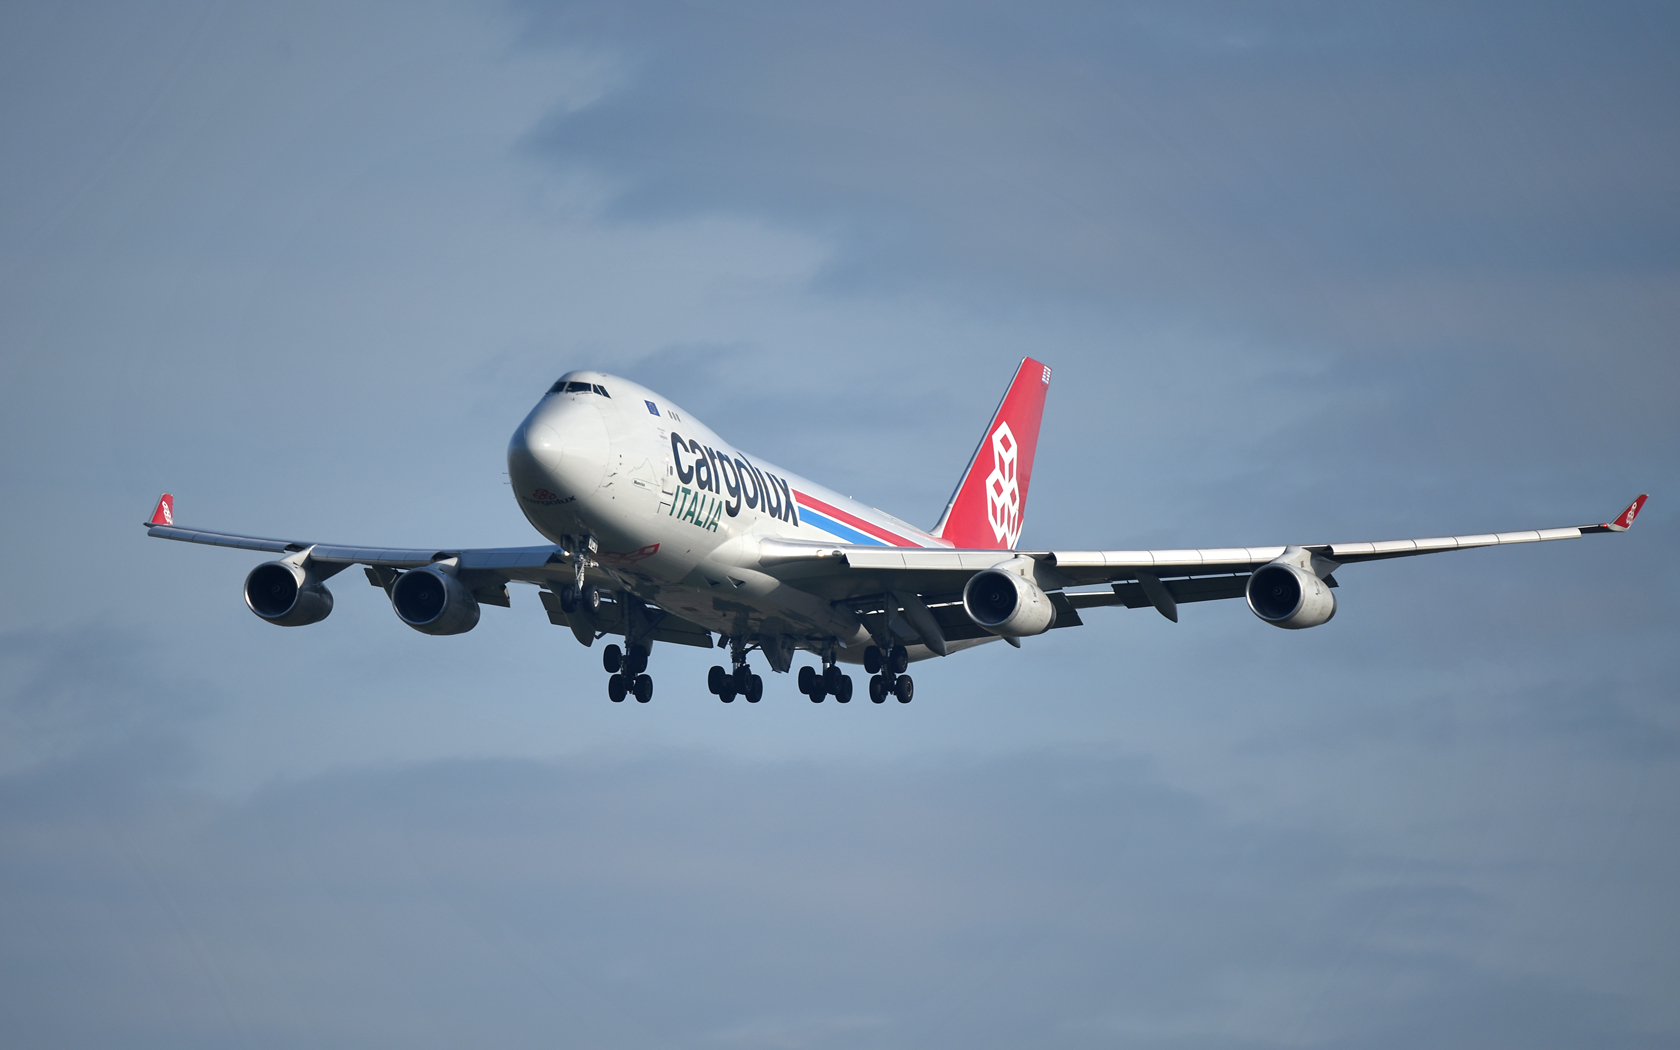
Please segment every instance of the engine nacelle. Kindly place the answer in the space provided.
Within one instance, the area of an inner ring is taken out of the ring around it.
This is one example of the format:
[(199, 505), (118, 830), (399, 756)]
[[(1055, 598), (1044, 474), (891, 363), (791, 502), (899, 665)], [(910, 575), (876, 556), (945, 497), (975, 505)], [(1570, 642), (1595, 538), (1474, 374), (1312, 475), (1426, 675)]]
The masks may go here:
[(313, 571), (289, 561), (275, 561), (259, 565), (248, 575), (244, 587), (244, 597), (251, 611), (268, 622), (282, 626), (300, 626), (322, 621), (333, 609), (333, 597)]
[(1336, 607), (1334, 595), (1329, 585), (1309, 569), (1293, 562), (1288, 553), (1283, 557), (1258, 568), (1251, 574), (1246, 593), (1249, 608), (1261, 619), (1275, 626), (1286, 629), (1300, 629), (1323, 625), (1335, 615)]
[(476, 626), (480, 617), (480, 605), (469, 590), (450, 572), (435, 565), (404, 572), (391, 587), (391, 599), (394, 610), (403, 622), (420, 632), (432, 635), (452, 635), (468, 632)]
[(1007, 637), (1020, 637), (1041, 634), (1050, 629), (1055, 620), (1055, 610), (1047, 594), (1031, 580), (1014, 572), (994, 568), (979, 572), (970, 578), (963, 592), (964, 609), (974, 622), (992, 633)]

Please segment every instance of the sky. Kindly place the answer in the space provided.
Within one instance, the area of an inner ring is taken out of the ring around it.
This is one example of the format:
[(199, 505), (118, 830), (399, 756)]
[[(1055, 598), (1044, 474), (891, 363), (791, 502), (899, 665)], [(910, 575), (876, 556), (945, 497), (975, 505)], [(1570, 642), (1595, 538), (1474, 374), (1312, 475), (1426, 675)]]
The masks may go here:
[[(1208, 1048), (1680, 1047), (1680, 656), (1673, 495), (1680, 490), (1680, 77), (1670, 5), (1630, 4), (503, 2), (499, 0), (94, 3), (0, 3), (0, 466), (9, 565), (0, 606), (0, 1042), (12, 1047)], [(923, 526), (932, 524), (1021, 356), (1055, 368), (1021, 545), (1089, 549), (1350, 541), (1596, 523), (1653, 494), (1629, 535), (1346, 567), (1333, 623), (1277, 632), (1235, 602), (1087, 613), (1084, 627), (918, 665), (913, 705), (814, 705), (768, 673), (764, 703), (720, 705), (702, 687), (710, 654), (656, 648), (652, 704), (609, 704), (598, 655), (548, 623), (529, 588), (458, 638), (420, 636), (351, 572), (326, 623), (279, 630), (242, 608), (251, 554), (150, 541), (139, 526), (166, 489), (184, 525), (359, 545), (470, 546), (538, 543), (504, 484), (506, 440), (556, 375), (596, 367), (658, 389), (737, 445)]]

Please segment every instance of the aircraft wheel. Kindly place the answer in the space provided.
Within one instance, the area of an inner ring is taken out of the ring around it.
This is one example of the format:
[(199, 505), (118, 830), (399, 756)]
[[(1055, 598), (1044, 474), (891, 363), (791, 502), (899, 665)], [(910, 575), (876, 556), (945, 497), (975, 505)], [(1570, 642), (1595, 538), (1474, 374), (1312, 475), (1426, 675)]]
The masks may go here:
[(812, 703), (822, 703), (826, 695), (826, 690), (821, 686), (820, 679), (813, 690), (806, 692)]
[(914, 687), (912, 678), (908, 675), (899, 675), (894, 691), (900, 704), (909, 704), (913, 697)]
[(743, 695), (747, 693), (752, 679), (754, 676), (749, 667), (744, 664), (733, 671), (734, 692)]
[(871, 701), (876, 704), (884, 703), (886, 696), (885, 684), (881, 676), (877, 674), (871, 677), (869, 687), (869, 693)]
[(615, 644), (609, 644), (603, 651), (603, 668), (610, 673), (618, 673), (622, 665), (622, 652), (619, 646)]
[(882, 669), (883, 661), (882, 651), (877, 647), (872, 645), (865, 649), (864, 662), (866, 671), (872, 675), (878, 673)]
[(561, 588), (558, 593), (563, 612), (568, 613), (574, 612), (577, 606), (574, 589), (569, 585)]
[(623, 672), (628, 675), (634, 676), (643, 674), (647, 667), (649, 652), (644, 646), (638, 645), (630, 648), (623, 658)]
[(901, 674), (907, 670), (909, 659), (906, 647), (899, 645), (892, 648), (889, 661), (890, 669), (893, 674)]
[(732, 703), (737, 694), (733, 679), (726, 676), (723, 684), (717, 694), (720, 700), (724, 703)]
[(636, 700), (640, 703), (647, 703), (651, 700), (653, 693), (653, 681), (649, 675), (643, 673), (636, 676), (634, 680), (633, 689)]
[(720, 666), (715, 665), (709, 670), (707, 681), (709, 691), (713, 694), (721, 696), (729, 679), (728, 673)]
[(823, 684), (829, 694), (838, 696), (840, 689), (840, 682), (845, 677), (842, 671), (836, 666), (831, 665), (822, 675)]
[(592, 585), (588, 585), (582, 591), (579, 605), (583, 611), (589, 614), (593, 614), (599, 611), (602, 599), (599, 589)]
[(834, 695), (837, 702), (843, 704), (849, 703), (852, 696), (852, 681), (850, 676), (842, 675), (839, 680), (839, 684), (840, 688), (834, 691)]
[(624, 700), (629, 688), (629, 680), (622, 674), (615, 673), (609, 678), (608, 691), (609, 699), (616, 704)]
[(749, 703), (758, 703), (762, 696), (763, 690), (763, 680), (758, 674), (752, 674), (747, 688), (744, 694)]
[(816, 677), (816, 670), (808, 664), (801, 667), (798, 673), (798, 686), (800, 691), (807, 695), (811, 695), (813, 682)]

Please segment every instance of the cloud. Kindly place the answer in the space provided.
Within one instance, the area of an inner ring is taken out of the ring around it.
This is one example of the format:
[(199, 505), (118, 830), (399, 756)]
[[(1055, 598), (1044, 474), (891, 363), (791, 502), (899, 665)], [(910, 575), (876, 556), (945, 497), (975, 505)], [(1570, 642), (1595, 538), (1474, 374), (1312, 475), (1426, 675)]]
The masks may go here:
[[(1406, 863), (1336, 834), (1268, 828), (1166, 787), (1138, 760), (1087, 749), (954, 764), (754, 764), (670, 751), (614, 760), (449, 762), (343, 774), (275, 786), (239, 803), (176, 792), (120, 815), (98, 804), (40, 814), (31, 801), (70, 772), (46, 769), (0, 780), (7, 892), (0, 968), (22, 979), (7, 981), (9, 1041), (33, 1043), (451, 1045), (465, 1037), (510, 1046), (546, 1044), (783, 1046), (1090, 1045), (1120, 1037), (1141, 1046), (1397, 1045), (1403, 1038), (1448, 1045), (1560, 1045), (1575, 1039), (1638, 1046), (1637, 1002), (1532, 969), (1529, 959), (1484, 956), (1510, 904), (1476, 888), (1473, 870)], [(81, 974), (73, 990), (54, 975)]]
[[(1155, 4), (1041, 6), (447, 3), (120, 10), (26, 19), (2, 39), (0, 288), (9, 564), (0, 651), (0, 1038), (9, 1044), (1156, 1045), (1673, 1045), (1676, 682), (1670, 487), (1676, 457), (1672, 14), (1656, 8)], [(653, 705), (609, 705), (599, 665), (522, 594), (468, 637), (427, 639), (395, 623), (383, 594), (346, 574), (330, 622), (295, 632), (262, 625), (240, 607), (237, 584), (257, 558), (144, 540), (135, 524), (167, 485), (193, 524), (334, 541), (426, 545), (532, 542), (500, 475), (506, 436), (542, 389), (572, 366), (641, 378), (746, 448), (924, 524), (935, 517), (1016, 359), (1030, 352), (1057, 367), (1025, 542), (1079, 548), (1383, 538), (1602, 520), (1643, 487), (1657, 495), (1633, 534), (1344, 569), (1338, 619), (1316, 632), (1274, 632), (1236, 604), (1090, 614), (1086, 627), (918, 666), (915, 705), (810, 705), (777, 675), (764, 705), (720, 705), (700, 688), (714, 653), (659, 647)]]

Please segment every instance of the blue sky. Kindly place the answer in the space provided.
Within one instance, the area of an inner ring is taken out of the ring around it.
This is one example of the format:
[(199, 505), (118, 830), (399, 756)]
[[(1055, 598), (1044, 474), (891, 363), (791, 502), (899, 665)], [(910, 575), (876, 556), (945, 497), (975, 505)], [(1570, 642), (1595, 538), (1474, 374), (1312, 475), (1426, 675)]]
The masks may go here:
[[(1671, 501), (1680, 446), (1680, 163), (1673, 13), (1661, 5), (1035, 4), (439, 3), (6, 4), (0, 48), (0, 464), (12, 561), (0, 618), (0, 1038), (9, 1046), (1415, 1047), (1673, 1046), (1679, 1042), (1680, 723)], [(931, 525), (1017, 359), (1030, 353), (1055, 367), (1022, 544), (1090, 548), (1345, 540), (1588, 523), (1650, 490), (1652, 505), (1631, 535), (1346, 568), (1335, 621), (1313, 632), (1272, 631), (1236, 603), (1090, 614), (1084, 628), (918, 667), (914, 705), (811, 705), (779, 677), (754, 708), (708, 697), (703, 652), (656, 651), (652, 705), (610, 705), (598, 663), (521, 591), (467, 636), (433, 640), (401, 627), (376, 590), (341, 576), (330, 621), (276, 630), (241, 607), (248, 555), (147, 541), (138, 523), (167, 488), (183, 523), (310, 539), (422, 546), (533, 543), (501, 475), (508, 434), (558, 373), (593, 366), (660, 389), (734, 442), (912, 521)]]

